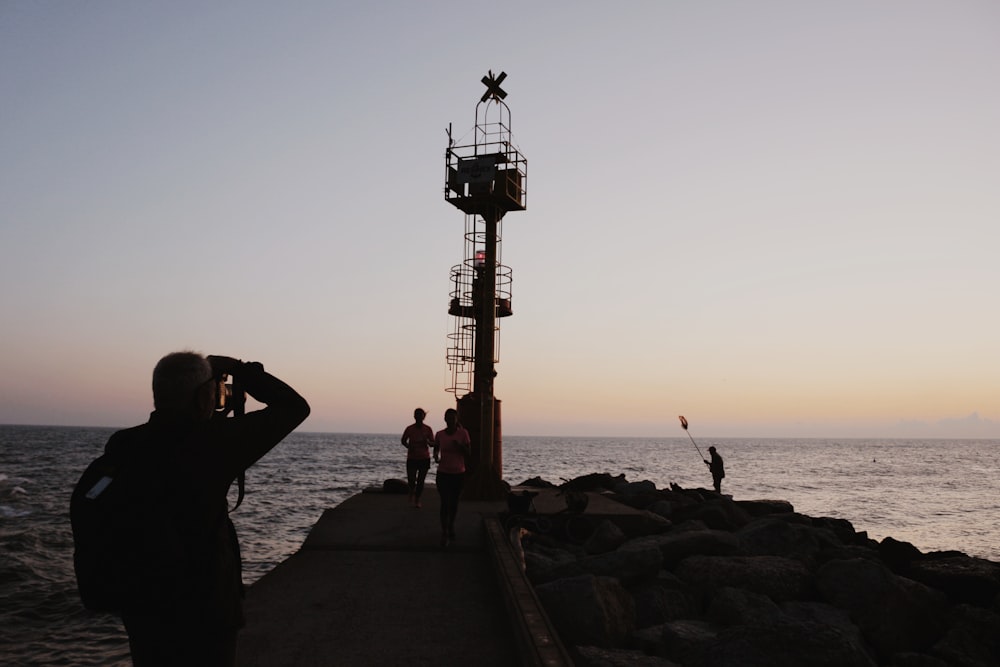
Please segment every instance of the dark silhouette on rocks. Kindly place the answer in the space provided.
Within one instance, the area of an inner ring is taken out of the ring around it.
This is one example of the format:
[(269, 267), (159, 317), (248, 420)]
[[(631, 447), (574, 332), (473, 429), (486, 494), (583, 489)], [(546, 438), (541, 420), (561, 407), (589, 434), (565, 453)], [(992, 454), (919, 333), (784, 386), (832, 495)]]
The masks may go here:
[[(784, 500), (735, 501), (706, 489), (656, 489), (652, 482), (629, 482), (624, 476), (594, 473), (560, 484), (562, 492), (599, 492), (650, 515), (651, 521), (618, 526), (611, 519), (595, 523), (589, 536), (570, 540), (556, 531), (546, 534), (521, 531), (526, 573), (557, 631), (580, 666), (649, 665), (692, 667), (983, 667), (1000, 665), (1000, 564), (956, 551), (923, 553), (912, 545), (888, 537), (877, 543), (845, 519), (803, 516)], [(536, 477), (528, 482), (534, 487), (555, 486)]]

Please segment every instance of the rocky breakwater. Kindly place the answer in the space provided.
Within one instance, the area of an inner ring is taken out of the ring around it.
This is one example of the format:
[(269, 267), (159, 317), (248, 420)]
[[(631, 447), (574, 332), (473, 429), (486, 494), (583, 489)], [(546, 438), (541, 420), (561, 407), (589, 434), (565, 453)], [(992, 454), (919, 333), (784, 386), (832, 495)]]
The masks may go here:
[[(658, 489), (650, 481), (628, 482), (624, 477), (593, 473), (560, 485), (569, 498), (581, 492), (600, 492), (648, 515), (643, 522), (592, 521), (586, 533), (576, 524), (538, 519), (508, 520), (511, 535), (523, 550), (525, 571), (548, 616), (579, 666), (674, 665), (685, 667), (995, 667), (1000, 665), (1000, 564), (955, 551), (922, 553), (912, 545), (889, 538), (877, 543), (847, 520), (799, 514), (784, 500), (735, 500), (704, 489)], [(553, 486), (537, 478), (521, 486)]]

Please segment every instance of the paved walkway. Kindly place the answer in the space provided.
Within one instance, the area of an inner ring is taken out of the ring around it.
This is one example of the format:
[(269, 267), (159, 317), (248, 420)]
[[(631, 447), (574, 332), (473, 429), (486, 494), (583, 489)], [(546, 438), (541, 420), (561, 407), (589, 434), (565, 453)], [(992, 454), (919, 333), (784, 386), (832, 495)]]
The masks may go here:
[(247, 628), (240, 634), (240, 666), (389, 665), (448, 665), (469, 664), (506, 667), (523, 664), (517, 632), (524, 619), (512, 617), (505, 599), (512, 597), (493, 557), (484, 517), (507, 509), (504, 502), (461, 502), (454, 543), (444, 550), (439, 546), (438, 495), (433, 485), (425, 490), (422, 510), (409, 507), (406, 495), (363, 493), (324, 513), (310, 533), (301, 550), (255, 583), (247, 593)]

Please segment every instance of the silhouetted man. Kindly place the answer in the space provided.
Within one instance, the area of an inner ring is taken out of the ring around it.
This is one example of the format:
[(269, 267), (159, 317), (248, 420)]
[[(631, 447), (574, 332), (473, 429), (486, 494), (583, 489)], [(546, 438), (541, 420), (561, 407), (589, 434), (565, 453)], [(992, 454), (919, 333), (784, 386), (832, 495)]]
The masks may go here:
[[(130, 586), (121, 612), (135, 665), (235, 665), (238, 629), (244, 624), (241, 560), (235, 529), (228, 516), (227, 491), (234, 480), (299, 425), (311, 411), (306, 401), (288, 385), (265, 371), (262, 365), (221, 356), (204, 357), (194, 352), (177, 352), (163, 357), (153, 371), (152, 387), (155, 408), (147, 423), (112, 434), (105, 452), (116, 452), (133, 467), (125, 489), (144, 513), (128, 530), (127, 540), (136, 548), (125, 573)], [(229, 375), (266, 408), (230, 418), (218, 411), (225, 386), (219, 381), (223, 374)]]
[(712, 475), (714, 488), (717, 493), (721, 493), (721, 482), (725, 475), (723, 458), (717, 452), (715, 446), (710, 446), (708, 450), (712, 461), (705, 460), (704, 462), (707, 464)]

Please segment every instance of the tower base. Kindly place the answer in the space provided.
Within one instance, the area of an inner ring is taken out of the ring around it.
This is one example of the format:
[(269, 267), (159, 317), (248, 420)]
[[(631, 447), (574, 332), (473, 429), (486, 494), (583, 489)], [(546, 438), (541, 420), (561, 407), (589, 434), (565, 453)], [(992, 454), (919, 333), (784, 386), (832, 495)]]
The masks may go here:
[[(502, 449), (500, 400), (493, 398), (480, 397), (473, 391), (459, 399), (458, 404), (459, 420), (469, 432), (472, 443), (469, 470), (466, 475), (462, 498), (470, 500), (505, 500), (510, 487), (502, 478)], [(492, 429), (483, 429), (483, 423), (488, 424), (492, 420)]]

